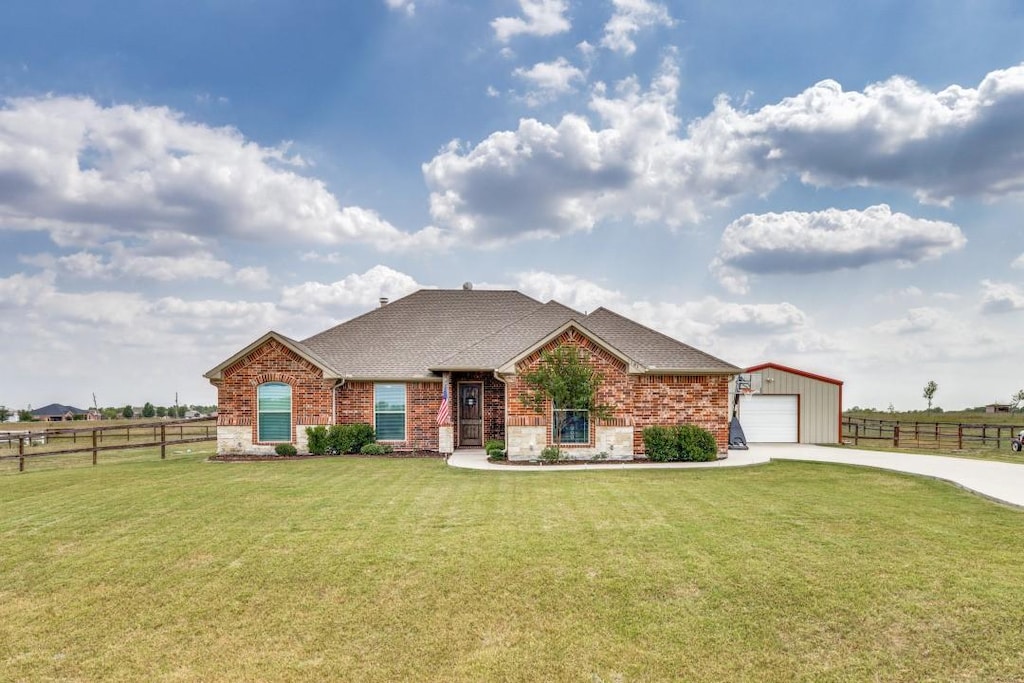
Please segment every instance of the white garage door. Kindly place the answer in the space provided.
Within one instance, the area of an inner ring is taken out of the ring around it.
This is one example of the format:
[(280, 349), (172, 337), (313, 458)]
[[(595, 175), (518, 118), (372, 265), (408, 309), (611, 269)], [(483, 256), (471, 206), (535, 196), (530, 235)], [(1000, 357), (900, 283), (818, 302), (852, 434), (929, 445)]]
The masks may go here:
[(747, 441), (751, 443), (764, 442), (777, 442), (794, 443), (798, 441), (797, 395), (775, 395), (753, 394), (740, 396), (739, 417)]

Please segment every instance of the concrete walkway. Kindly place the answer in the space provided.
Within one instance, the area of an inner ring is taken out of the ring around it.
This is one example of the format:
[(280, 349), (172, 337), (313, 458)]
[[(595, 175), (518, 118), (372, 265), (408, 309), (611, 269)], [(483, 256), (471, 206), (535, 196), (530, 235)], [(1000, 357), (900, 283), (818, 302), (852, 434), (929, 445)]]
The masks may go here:
[(732, 467), (762, 464), (775, 460), (791, 460), (856, 465), (890, 470), (945, 480), (995, 500), (1024, 508), (1024, 458), (1020, 464), (941, 456), (909, 454), (796, 444), (753, 444), (748, 451), (730, 451), (728, 459), (706, 463), (674, 463), (517, 466), (489, 463), (483, 450), (459, 450), (447, 460), (450, 466), (473, 469), (512, 472), (593, 471), (628, 469), (684, 469)]

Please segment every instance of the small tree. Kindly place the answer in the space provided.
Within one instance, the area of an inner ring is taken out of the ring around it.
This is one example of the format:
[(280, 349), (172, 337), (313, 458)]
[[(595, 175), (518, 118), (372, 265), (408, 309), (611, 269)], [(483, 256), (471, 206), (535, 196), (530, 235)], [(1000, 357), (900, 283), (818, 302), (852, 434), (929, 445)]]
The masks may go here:
[(156, 410), (152, 403), (146, 402), (143, 407), (142, 414), (143, 418), (153, 418), (156, 414)]
[(23, 422), (30, 422), (35, 419), (30, 410), (18, 410), (18, 421)]
[(1022, 402), (1024, 402), (1024, 388), (1012, 395), (1010, 401), (1011, 409), (1015, 410), (1019, 409)]
[(937, 382), (930, 380), (925, 386), (923, 392), (923, 397), (927, 399), (929, 412), (932, 408), (932, 402), (935, 394), (938, 388)]
[(126, 419), (130, 419), (134, 417), (134, 413), (133, 409), (130, 405), (126, 405), (121, 412), (122, 417)]
[[(522, 404), (542, 414), (548, 401), (552, 401), (552, 406), (564, 410), (586, 410), (593, 419), (607, 419), (611, 413), (611, 406), (597, 403), (597, 389), (604, 378), (588, 361), (577, 346), (562, 345), (550, 351), (543, 351), (538, 366), (533, 370), (524, 374), (522, 378), (528, 389), (521, 394)], [(552, 424), (552, 438), (555, 445), (560, 445), (560, 431)]]
[(11, 415), (11, 411), (4, 406), (0, 406), (0, 422), (6, 422)]
[(160, 407), (156, 407), (156, 416), (161, 418), (166, 416), (167, 415), (167, 411), (166, 407), (162, 406), (158, 406)]

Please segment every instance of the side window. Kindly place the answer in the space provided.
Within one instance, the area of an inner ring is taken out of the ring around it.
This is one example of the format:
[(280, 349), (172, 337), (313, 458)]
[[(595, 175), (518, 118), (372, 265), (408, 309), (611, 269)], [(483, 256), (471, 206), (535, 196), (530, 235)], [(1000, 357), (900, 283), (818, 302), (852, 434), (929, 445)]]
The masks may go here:
[(383, 441), (406, 441), (406, 386), (402, 384), (374, 384), (374, 426), (377, 439)]
[(258, 416), (258, 442), (290, 442), (292, 438), (292, 391), (290, 385), (278, 382), (271, 382), (259, 385), (257, 390)]

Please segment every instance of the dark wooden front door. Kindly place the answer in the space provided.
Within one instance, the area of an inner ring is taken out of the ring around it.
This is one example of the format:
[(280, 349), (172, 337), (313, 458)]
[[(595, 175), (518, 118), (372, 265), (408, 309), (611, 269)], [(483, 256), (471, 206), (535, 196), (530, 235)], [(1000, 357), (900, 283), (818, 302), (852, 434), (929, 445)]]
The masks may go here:
[(459, 445), (466, 447), (479, 447), (483, 445), (483, 387), (482, 383), (459, 383)]

